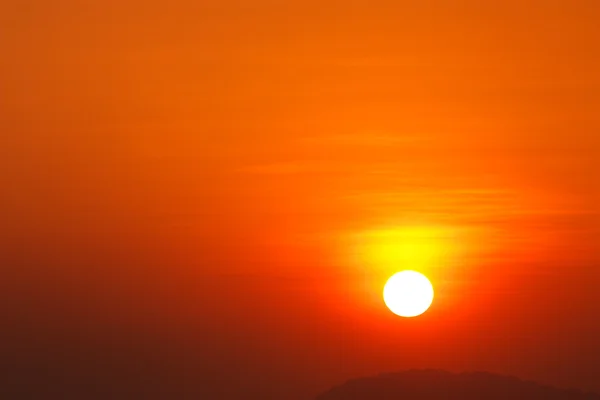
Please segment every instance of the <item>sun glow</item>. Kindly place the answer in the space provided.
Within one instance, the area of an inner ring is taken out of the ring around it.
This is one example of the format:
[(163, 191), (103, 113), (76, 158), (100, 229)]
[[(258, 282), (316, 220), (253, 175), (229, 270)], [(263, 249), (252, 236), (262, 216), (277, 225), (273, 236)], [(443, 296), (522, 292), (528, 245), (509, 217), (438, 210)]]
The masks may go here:
[(432, 284), (423, 274), (413, 271), (406, 270), (398, 273), (392, 276), (385, 285), (383, 295), (385, 303), (394, 314), (404, 317), (415, 317), (422, 314), (429, 309), (433, 301), (434, 296), (434, 292)]
[(399, 227), (387, 229), (381, 229), (362, 232), (356, 239), (356, 243), (353, 247), (358, 249), (355, 262), (362, 266), (379, 271), (386, 276), (400, 269), (412, 269), (431, 273), (436, 268), (442, 265), (448, 266), (459, 253), (459, 246), (458, 233), (454, 229), (438, 227)]

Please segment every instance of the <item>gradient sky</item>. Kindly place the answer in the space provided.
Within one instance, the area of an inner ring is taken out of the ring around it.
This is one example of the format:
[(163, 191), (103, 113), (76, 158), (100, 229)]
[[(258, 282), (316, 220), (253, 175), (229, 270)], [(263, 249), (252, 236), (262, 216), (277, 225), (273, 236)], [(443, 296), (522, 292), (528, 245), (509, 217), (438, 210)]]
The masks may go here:
[[(249, 398), (302, 400), (349, 377), (421, 367), (501, 372), (552, 384), (600, 391), (600, 34), (600, 5), (596, 0), (418, 1), (372, 1), (176, 0), (168, 1), (2, 0), (0, 4), (0, 242), (1, 390), (91, 398), (91, 386), (99, 398), (160, 398)], [(406, 267), (427, 273), (437, 290), (433, 308), (421, 318), (406, 321), (391, 314), (382, 303), (381, 290), (388, 276)]]

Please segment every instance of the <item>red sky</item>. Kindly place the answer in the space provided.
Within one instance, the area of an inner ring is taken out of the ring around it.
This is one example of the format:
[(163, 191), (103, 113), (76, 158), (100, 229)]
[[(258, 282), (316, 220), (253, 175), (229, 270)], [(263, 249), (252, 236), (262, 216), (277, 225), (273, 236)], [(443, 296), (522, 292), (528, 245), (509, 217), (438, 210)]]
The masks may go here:
[[(7, 376), (26, 382), (93, 381), (112, 390), (179, 390), (220, 399), (249, 397), (303, 399), (348, 377), (416, 367), (495, 371), (553, 384), (599, 390), (600, 360), (600, 125), (600, 7), (596, 1), (380, 1), (358, 2), (189, 0), (157, 1), (1, 1), (0, 6), (0, 314), (6, 323), (0, 336)], [(434, 305), (423, 317), (407, 321), (394, 316), (384, 307), (380, 292), (388, 276), (406, 267), (427, 273), (437, 290)]]

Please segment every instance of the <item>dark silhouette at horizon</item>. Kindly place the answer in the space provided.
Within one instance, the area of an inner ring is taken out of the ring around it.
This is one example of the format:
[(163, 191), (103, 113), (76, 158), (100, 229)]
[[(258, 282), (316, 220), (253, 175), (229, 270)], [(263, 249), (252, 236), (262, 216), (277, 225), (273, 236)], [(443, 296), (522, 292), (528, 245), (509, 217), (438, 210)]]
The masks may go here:
[(510, 376), (504, 376), (486, 372), (475, 372), (453, 373), (441, 370), (426, 369), (428, 370), (411, 370), (394, 373), (386, 373), (371, 377), (352, 379), (341, 385), (337, 386), (318, 396), (315, 400), (455, 400), (464, 400), (515, 399), (530, 400), (534, 399), (545, 400), (600, 400), (600, 395), (592, 393), (586, 393), (573, 389), (561, 389), (548, 386)]

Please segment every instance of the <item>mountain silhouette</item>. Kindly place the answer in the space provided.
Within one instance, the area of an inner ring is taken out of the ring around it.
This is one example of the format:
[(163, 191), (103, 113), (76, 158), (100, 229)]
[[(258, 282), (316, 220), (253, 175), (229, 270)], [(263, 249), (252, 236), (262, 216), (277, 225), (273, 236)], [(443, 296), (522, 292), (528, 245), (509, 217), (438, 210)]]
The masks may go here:
[(581, 400), (600, 400), (600, 395), (573, 390), (559, 389), (515, 378), (481, 372), (473, 372), (457, 374), (439, 370), (411, 370), (405, 372), (381, 374), (373, 377), (353, 379), (318, 396), (316, 400), (456, 400)]

